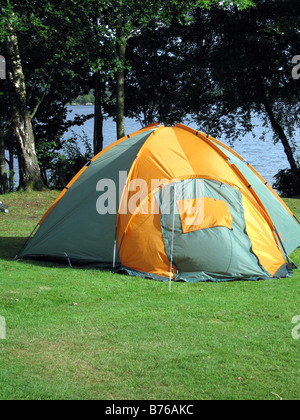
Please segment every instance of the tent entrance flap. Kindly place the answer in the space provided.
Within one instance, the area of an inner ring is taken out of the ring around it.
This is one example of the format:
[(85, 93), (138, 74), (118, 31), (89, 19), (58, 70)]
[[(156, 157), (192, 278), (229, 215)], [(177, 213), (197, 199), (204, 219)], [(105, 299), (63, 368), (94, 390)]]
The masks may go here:
[[(246, 224), (243, 212), (241, 193), (235, 189), (215, 181), (200, 179), (189, 179), (177, 183), (176, 212), (174, 220), (172, 211), (174, 198), (173, 189), (174, 183), (164, 187), (155, 194), (161, 211), (161, 226), (165, 245), (166, 253), (178, 271), (178, 278), (183, 279), (182, 273), (188, 273), (188, 277), (194, 281), (210, 277), (211, 281), (217, 278), (235, 279), (240, 278), (269, 278), (270, 276), (261, 266), (256, 256), (250, 251), (252, 246), (246, 231)], [(228, 195), (226, 188), (230, 188), (235, 200)]]

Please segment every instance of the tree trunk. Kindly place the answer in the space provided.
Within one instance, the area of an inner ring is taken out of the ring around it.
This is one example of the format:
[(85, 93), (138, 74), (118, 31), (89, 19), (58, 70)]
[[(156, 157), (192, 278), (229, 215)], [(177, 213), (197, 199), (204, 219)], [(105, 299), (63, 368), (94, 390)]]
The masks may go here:
[(300, 181), (299, 168), (294, 155), (292, 148), (286, 135), (283, 129), (276, 119), (272, 107), (268, 101), (265, 91), (263, 93), (263, 104), (271, 124), (273, 130), (279, 138), (283, 145), (284, 149), (286, 155), (291, 168), (293, 179), (293, 183), (294, 189), (298, 195), (300, 192)]
[(100, 73), (98, 70), (95, 75), (95, 105), (94, 140), (94, 155), (96, 155), (103, 150), (103, 140), (104, 142), (103, 133), (103, 123), (104, 117), (103, 119), (102, 104), (102, 85), (101, 80)]
[(120, 43), (117, 48), (117, 54), (122, 66), (119, 70), (117, 74), (117, 107), (116, 111), (117, 125), (117, 138), (119, 139), (125, 136), (125, 71), (124, 69), (126, 57), (126, 45)]
[(9, 189), (8, 184), (8, 176), (6, 166), (5, 153), (4, 134), (2, 130), (0, 128), (0, 194), (4, 194), (8, 193)]
[(44, 187), (41, 175), (35, 148), (35, 140), (31, 120), (27, 108), (27, 95), (25, 81), (19, 50), (17, 37), (14, 33), (12, 28), (9, 28), (11, 34), (7, 37), (6, 46), (6, 53), (9, 93), (9, 97), (12, 114), (12, 120), (14, 132), (17, 140), (19, 159), (20, 184), (19, 188), (28, 189), (35, 189), (40, 190)]

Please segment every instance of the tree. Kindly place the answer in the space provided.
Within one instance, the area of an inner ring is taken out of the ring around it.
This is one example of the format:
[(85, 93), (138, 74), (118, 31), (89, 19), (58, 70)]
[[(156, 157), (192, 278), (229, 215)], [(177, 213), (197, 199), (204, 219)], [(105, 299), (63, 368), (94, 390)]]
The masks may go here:
[[(113, 0), (49, 0), (41, 2), (34, 0), (7, 0), (2, 6), (0, 20), (0, 42), (5, 43), (8, 68), (8, 94), (10, 106), (8, 118), (3, 123), (10, 122), (14, 129), (17, 146), (20, 170), (20, 187), (25, 189), (34, 188), (42, 188), (47, 181), (47, 168), (50, 164), (50, 156), (61, 147), (60, 137), (67, 126), (64, 122), (67, 103), (79, 94), (88, 93), (92, 87), (95, 92), (95, 123), (94, 146), (95, 153), (101, 150), (103, 145), (102, 124), (105, 101), (115, 99), (116, 108), (114, 114), (117, 124), (118, 137), (124, 136), (125, 94), (125, 75), (129, 68), (126, 55), (129, 42), (151, 28), (154, 34), (159, 28), (170, 26), (171, 22), (188, 22), (191, 11), (195, 8), (207, 6), (215, 3), (219, 4), (218, 0), (151, 1)], [(109, 80), (113, 80), (116, 86), (115, 95), (110, 94), (107, 89)], [(159, 61), (162, 70), (168, 70), (168, 60), (170, 56), (166, 56)], [(250, 0), (241, 0), (236, 3), (243, 6), (249, 4)], [(171, 103), (174, 98), (170, 97), (168, 109), (171, 113)], [(224, 0), (223, 5), (230, 2)]]
[(8, 85), (9, 99), (12, 115), (12, 119), (14, 131), (17, 140), (19, 151), (20, 186), (25, 189), (43, 189), (43, 184), (35, 148), (34, 132), (33, 134), (31, 118), (27, 109), (27, 93), (22, 63), (20, 55), (18, 39), (14, 25), (18, 18), (10, 7), (7, 10), (7, 20), (5, 28), (6, 33), (5, 40), (5, 46), (7, 65)]
[[(129, 40), (152, 28), (156, 29), (159, 25), (168, 25), (175, 19), (185, 23), (192, 8), (207, 7), (213, 4), (219, 4), (219, 0), (171, 0), (166, 2), (165, 0), (158, 0), (154, 2), (151, 0), (111, 0), (104, 3), (99, 10), (99, 19), (101, 23), (102, 29), (107, 36), (114, 52), (116, 84), (116, 110), (117, 138), (125, 136), (124, 120), (125, 110), (125, 70), (127, 69), (126, 54)], [(249, 0), (240, 0), (235, 3), (241, 7), (247, 7), (253, 3)], [(223, 1), (224, 6), (232, 1)]]
[[(126, 116), (139, 120), (144, 126), (154, 122), (162, 122), (166, 124), (172, 124), (176, 122), (181, 122), (186, 118), (189, 111), (191, 96), (193, 92), (193, 85), (196, 79), (203, 98), (205, 90), (211, 85), (205, 63), (207, 46), (200, 51), (197, 39), (197, 57), (193, 56), (191, 45), (193, 35), (189, 24), (182, 25), (175, 19), (171, 24), (162, 26), (130, 40), (128, 48), (128, 61), (130, 69), (126, 75), (126, 85), (125, 92), (127, 100), (126, 111)], [(206, 35), (210, 31), (207, 26), (201, 25), (197, 30), (197, 37), (205, 39)], [(183, 44), (183, 39), (188, 37), (189, 41), (188, 45)], [(189, 49), (185, 55), (185, 48)]]
[(257, 0), (256, 8), (245, 10), (240, 10), (234, 6), (228, 7), (222, 10), (215, 8), (205, 15), (198, 13), (195, 19), (195, 26), (191, 30), (203, 24), (203, 19), (208, 19), (211, 31), (208, 35), (207, 41), (211, 46), (206, 58), (208, 72), (212, 83), (206, 97), (197, 88), (201, 81), (197, 78), (193, 87), (193, 101), (191, 101), (190, 112), (194, 114), (197, 121), (210, 132), (216, 135), (221, 132), (226, 133), (232, 139), (253, 129), (252, 118), (253, 114), (257, 114), (263, 119), (265, 130), (272, 130), (275, 143), (281, 141), (291, 168), (295, 194), (300, 192), (299, 164), (296, 159), (295, 150), (296, 140), (295, 136), (300, 124), (299, 112), (300, 108), (299, 104), (300, 84), (291, 78), (292, 58), (300, 49), (300, 43), (298, 31), (300, 22), (299, 3), (295, 0)]
[(179, 49), (176, 44), (174, 25), (170, 28), (159, 28), (155, 31), (146, 32), (142, 35), (132, 39), (129, 43), (127, 51), (127, 58), (130, 69), (126, 73), (126, 84), (125, 88), (126, 102), (126, 116), (138, 120), (142, 126), (146, 126), (154, 122), (172, 123), (176, 122), (181, 122), (185, 116), (185, 111), (182, 106), (182, 76), (180, 54)]
[[(10, 111), (7, 119), (13, 121), (14, 131), (17, 139), (20, 177), (20, 188), (28, 189), (35, 188), (40, 189), (46, 181), (44, 170), (42, 177), (39, 163), (45, 163), (38, 161), (37, 149), (45, 149), (47, 140), (49, 148), (59, 149), (61, 145), (58, 137), (63, 133), (62, 126), (67, 127), (64, 121), (66, 114), (66, 104), (79, 93), (86, 93), (90, 90), (89, 81), (89, 67), (85, 60), (84, 47), (87, 43), (85, 34), (86, 26), (80, 33), (77, 29), (82, 15), (82, 8), (72, 9), (76, 1), (66, 0), (62, 2), (52, 0), (47, 2), (25, 1), (7, 2), (6, 6), (2, 8), (0, 39), (6, 47), (6, 56), (8, 67), (8, 76)], [(48, 135), (38, 136), (46, 131)], [(76, 14), (81, 9), (81, 16)], [(41, 142), (43, 147), (38, 147)], [(51, 109), (52, 115), (48, 114)]]

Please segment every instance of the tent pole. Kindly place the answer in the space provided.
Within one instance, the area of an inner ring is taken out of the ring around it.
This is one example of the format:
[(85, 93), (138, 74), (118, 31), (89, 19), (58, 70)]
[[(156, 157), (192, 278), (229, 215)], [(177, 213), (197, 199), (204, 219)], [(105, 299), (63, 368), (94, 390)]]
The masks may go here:
[(176, 193), (176, 184), (174, 184), (174, 194), (173, 213), (173, 218), (172, 233), (171, 252), (170, 267), (170, 271), (169, 288), (169, 292), (171, 292), (172, 286), (172, 279), (173, 265), (173, 261), (174, 243), (174, 239), (175, 223), (175, 219)]
[(113, 260), (113, 270), (115, 273), (116, 263), (116, 246), (117, 242), (115, 238), (114, 245)]

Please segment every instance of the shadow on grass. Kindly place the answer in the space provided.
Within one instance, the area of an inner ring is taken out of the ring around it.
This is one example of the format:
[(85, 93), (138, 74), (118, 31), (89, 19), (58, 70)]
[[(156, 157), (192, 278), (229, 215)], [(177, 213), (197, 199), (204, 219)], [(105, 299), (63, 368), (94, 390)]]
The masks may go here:
[(27, 240), (27, 238), (21, 237), (23, 238), (17, 237), (0, 237), (0, 259), (9, 261), (13, 260), (20, 251), (21, 251), (25, 244)]
[(74, 265), (70, 266), (67, 260), (65, 261), (56, 261), (44, 259), (31, 259), (27, 258), (23, 259), (19, 259), (19, 255), (24, 249), (28, 239), (23, 237), (0, 237), (0, 260), (9, 261), (17, 260), (20, 263), (24, 264), (28, 264), (42, 267), (57, 268), (63, 268), (61, 269), (70, 268), (75, 269), (94, 270), (111, 273), (111, 271), (106, 267), (97, 267), (89, 265)]
[(45, 261), (40, 261), (26, 259), (22, 260), (19, 260), (18, 257), (25, 247), (26, 243), (27, 245), (28, 238), (20, 237), (0, 237), (0, 260), (12, 261), (15, 259), (23, 263), (29, 263), (35, 265), (47, 266), (54, 267), (65, 267), (65, 264), (61, 263), (56, 263)]

